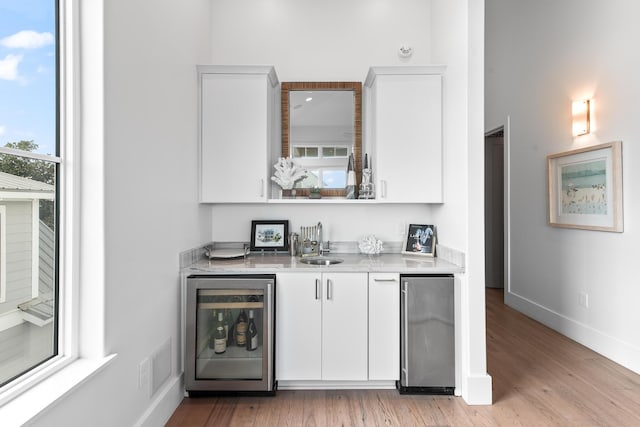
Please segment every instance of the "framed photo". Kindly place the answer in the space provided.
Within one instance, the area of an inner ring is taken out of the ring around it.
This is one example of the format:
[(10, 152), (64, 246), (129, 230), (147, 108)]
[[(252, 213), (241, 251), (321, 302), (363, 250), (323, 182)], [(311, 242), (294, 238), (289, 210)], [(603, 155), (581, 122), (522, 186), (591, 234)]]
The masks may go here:
[(282, 251), (288, 251), (289, 247), (288, 238), (288, 220), (252, 220), (250, 250), (253, 251), (265, 250)]
[(603, 231), (623, 232), (622, 175), (622, 142), (616, 141), (598, 145), (560, 153), (547, 156), (549, 209), (548, 220), (550, 226)]
[(404, 254), (421, 255), (434, 257), (436, 236), (435, 232), (436, 230), (434, 225), (410, 224), (407, 230), (407, 235), (402, 252)]

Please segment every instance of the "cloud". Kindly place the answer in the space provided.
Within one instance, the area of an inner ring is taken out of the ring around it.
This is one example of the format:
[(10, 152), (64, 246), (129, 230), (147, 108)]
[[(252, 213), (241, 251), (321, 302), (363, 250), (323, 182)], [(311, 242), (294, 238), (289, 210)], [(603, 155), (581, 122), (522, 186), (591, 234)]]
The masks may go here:
[(5, 126), (1, 126), (0, 124), (0, 136), (4, 135), (6, 132), (6, 128)]
[(4, 59), (0, 59), (0, 79), (9, 80), (19, 80), (18, 71), (18, 64), (22, 61), (23, 57), (22, 55), (18, 55), (8, 54)]
[(54, 43), (54, 38), (52, 34), (48, 32), (39, 33), (31, 30), (24, 30), (7, 37), (0, 39), (0, 45), (10, 48), (15, 48), (34, 49), (49, 45)]

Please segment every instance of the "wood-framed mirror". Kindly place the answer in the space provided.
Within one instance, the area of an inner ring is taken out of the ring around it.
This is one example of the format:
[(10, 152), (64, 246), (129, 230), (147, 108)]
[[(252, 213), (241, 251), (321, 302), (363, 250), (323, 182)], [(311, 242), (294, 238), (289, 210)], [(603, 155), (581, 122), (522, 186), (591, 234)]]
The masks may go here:
[(281, 87), (282, 140), (282, 157), (291, 157), (296, 165), (304, 168), (309, 172), (307, 178), (296, 183), (296, 195), (309, 196), (311, 188), (319, 187), (322, 197), (344, 197), (346, 193), (346, 168), (349, 154), (354, 153), (354, 165), (356, 173), (356, 185), (360, 184), (362, 163), (362, 82), (282, 82)]

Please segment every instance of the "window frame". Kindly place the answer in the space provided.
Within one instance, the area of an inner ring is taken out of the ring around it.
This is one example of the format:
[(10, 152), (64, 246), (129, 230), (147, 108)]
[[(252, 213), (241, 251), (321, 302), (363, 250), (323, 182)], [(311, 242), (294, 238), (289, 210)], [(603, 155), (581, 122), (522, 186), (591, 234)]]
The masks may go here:
[(0, 146), (0, 153), (54, 163), (56, 168), (55, 178), (56, 204), (56, 294), (56, 306), (54, 340), (55, 350), (54, 355), (38, 364), (0, 388), (0, 408), (73, 362), (78, 357), (77, 344), (77, 325), (68, 326), (72, 321), (75, 302), (71, 294), (77, 294), (74, 288), (78, 285), (70, 280), (69, 268), (77, 264), (77, 255), (73, 255), (73, 247), (68, 244), (76, 238), (71, 212), (76, 210), (73, 174), (66, 165), (65, 156), (73, 153), (76, 143), (73, 130), (79, 117), (74, 107), (78, 89), (77, 76), (79, 70), (76, 61), (76, 57), (77, 36), (74, 30), (78, 23), (78, 0), (56, 0), (55, 10), (56, 44), (56, 155), (49, 155), (8, 148)]

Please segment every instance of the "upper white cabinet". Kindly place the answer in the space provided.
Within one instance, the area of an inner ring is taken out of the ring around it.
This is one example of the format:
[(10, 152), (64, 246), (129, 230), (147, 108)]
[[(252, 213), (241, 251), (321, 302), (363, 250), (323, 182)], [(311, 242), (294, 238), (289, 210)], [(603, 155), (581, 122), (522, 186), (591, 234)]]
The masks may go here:
[(278, 80), (274, 68), (269, 66), (224, 66), (202, 65), (197, 67), (199, 86), (200, 189), (200, 201), (215, 203), (239, 203), (266, 202), (271, 188), (270, 173), (272, 164), (271, 147), (278, 142), (279, 102)]
[(365, 139), (365, 151), (371, 153), (374, 181), (376, 185), (376, 198), (379, 203), (443, 203), (442, 165), (442, 82), (445, 66), (395, 66), (393, 67), (371, 67), (367, 76), (364, 87)]

